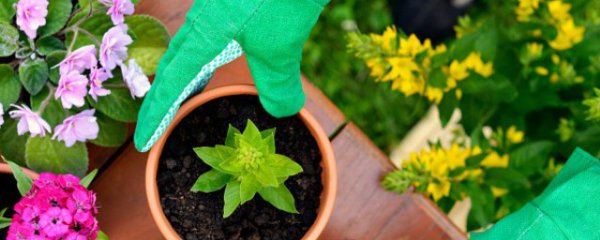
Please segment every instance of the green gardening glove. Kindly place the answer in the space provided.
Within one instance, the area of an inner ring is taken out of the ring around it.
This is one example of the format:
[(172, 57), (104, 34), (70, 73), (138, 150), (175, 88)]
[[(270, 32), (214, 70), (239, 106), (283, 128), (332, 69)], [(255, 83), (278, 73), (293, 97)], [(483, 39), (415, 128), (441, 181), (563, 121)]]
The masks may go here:
[(600, 239), (600, 161), (582, 150), (578, 148), (572, 155), (556, 177), (550, 183), (541, 195), (516, 212), (509, 215), (496, 224), (490, 229), (482, 233), (471, 233), (471, 239), (517, 239), (521, 240), (532, 239)]
[(153, 84), (140, 109), (134, 140), (136, 148), (141, 151), (148, 151), (159, 138), (170, 123), (180, 105), (186, 98), (202, 89), (218, 67), (235, 59), (244, 51), (259, 94), (260, 101), (266, 110), (275, 117), (284, 117), (296, 114), (303, 107), (305, 99), (300, 78), (300, 63), (303, 46), (308, 37), (322, 10), (329, 0), (196, 0), (186, 18), (186, 22), (172, 40), (168, 50), (161, 60)]

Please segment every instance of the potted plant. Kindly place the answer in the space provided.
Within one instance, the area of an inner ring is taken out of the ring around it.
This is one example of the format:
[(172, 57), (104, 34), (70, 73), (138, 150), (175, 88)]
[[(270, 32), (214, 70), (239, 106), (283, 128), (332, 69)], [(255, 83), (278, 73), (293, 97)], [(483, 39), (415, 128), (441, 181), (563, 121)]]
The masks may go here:
[(151, 86), (147, 76), (154, 74), (160, 58), (166, 50), (170, 37), (162, 23), (150, 16), (133, 15), (136, 1), (128, 0), (4, 0), (0, 7), (0, 105), (0, 153), (18, 164), (40, 172), (71, 173), (82, 177), (87, 172), (89, 163), (87, 142), (104, 147), (118, 147), (127, 140), (127, 123), (135, 121), (142, 98)]
[(179, 111), (165, 133), (150, 152), (146, 172), (146, 190), (152, 215), (163, 236), (168, 239), (260, 238), (265, 237), (288, 239), (316, 239), (323, 230), (332, 211), (336, 192), (337, 179), (333, 151), (327, 136), (309, 112), (303, 108), (297, 116), (280, 119), (272, 118), (260, 105), (255, 88), (250, 86), (230, 86), (207, 91), (189, 100)]
[(3, 197), (0, 203), (0, 238), (9, 240), (26, 239), (108, 239), (106, 235), (99, 231), (98, 223), (95, 217), (98, 212), (95, 194), (86, 189), (98, 171), (93, 171), (82, 179), (70, 174), (58, 175), (47, 173), (38, 174), (29, 170), (21, 168), (15, 163), (6, 160), (7, 164), (0, 162), (0, 177)]

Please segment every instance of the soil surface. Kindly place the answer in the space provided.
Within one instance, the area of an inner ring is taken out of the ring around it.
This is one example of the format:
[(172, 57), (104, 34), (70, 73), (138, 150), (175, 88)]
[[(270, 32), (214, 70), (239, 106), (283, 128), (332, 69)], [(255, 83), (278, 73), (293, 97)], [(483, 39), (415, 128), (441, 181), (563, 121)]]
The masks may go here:
[[(0, 173), (0, 210), (8, 208), (7, 212), (5, 213), (5, 217), (12, 218), (14, 212), (12, 207), (20, 200), (20, 194), (18, 190), (16, 181), (12, 175)], [(5, 229), (0, 229), (0, 239), (7, 239), (8, 228), (3, 228)]]
[[(158, 187), (164, 212), (171, 224), (183, 239), (189, 240), (202, 239), (301, 239), (315, 221), (320, 203), (320, 195), (322, 191), (321, 174), (321, 156), (316, 142), (300, 118), (296, 116), (280, 119), (273, 118), (262, 108), (257, 97), (244, 95), (213, 100), (192, 112), (182, 121), (169, 137), (161, 157), (157, 178)], [(223, 219), (223, 199), (224, 189), (213, 193), (194, 193), (189, 190), (199, 176), (210, 169), (193, 151), (193, 147), (210, 146), (224, 144), (229, 123), (242, 131), (250, 118), (261, 130), (276, 127), (276, 145), (277, 153), (286, 155), (303, 166), (304, 172), (288, 179), (285, 183), (292, 193), (296, 201), (296, 206), (300, 214), (291, 214), (278, 210), (264, 200), (257, 194), (255, 198), (237, 209), (230, 217)]]

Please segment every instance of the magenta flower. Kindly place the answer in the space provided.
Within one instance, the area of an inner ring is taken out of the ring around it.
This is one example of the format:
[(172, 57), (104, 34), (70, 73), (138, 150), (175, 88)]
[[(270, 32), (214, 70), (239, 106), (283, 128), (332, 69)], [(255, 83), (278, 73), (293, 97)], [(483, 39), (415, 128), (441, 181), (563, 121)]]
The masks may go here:
[(141, 68), (133, 58), (129, 62), (129, 66), (121, 65), (122, 74), (125, 82), (128, 87), (133, 98), (138, 97), (140, 98), (145, 96), (145, 94), (150, 90), (151, 85), (147, 76), (146, 76)]
[(35, 39), (37, 34), (37, 29), (42, 26), (46, 25), (46, 19), (45, 19), (48, 14), (48, 6), (49, 4), (48, 0), (19, 0), (16, 6), (16, 22), (20, 29), (31, 39)]
[(67, 74), (72, 71), (76, 71), (80, 73), (87, 69), (91, 69), (97, 65), (96, 52), (96, 47), (93, 45), (89, 45), (82, 47), (71, 53), (60, 63), (60, 71), (61, 75)]
[(111, 91), (103, 88), (103, 82), (112, 77), (111, 74), (104, 69), (103, 68), (99, 68), (99, 69), (95, 67), (91, 69), (90, 76), (90, 86), (89, 93), (94, 100), (97, 101), (98, 96), (105, 96), (110, 95)]
[(125, 32), (127, 32), (126, 25), (124, 25), (125, 27), (120, 26), (116, 26), (110, 29), (104, 34), (102, 43), (100, 49), (100, 62), (103, 67), (109, 71), (112, 71), (118, 64), (122, 64), (124, 60), (128, 58), (127, 50), (127, 46), (133, 42), (132, 38)]
[(116, 25), (118, 25), (124, 22), (124, 15), (132, 15), (134, 12), (134, 4), (130, 1), (132, 0), (99, 0), (100, 2), (109, 7), (107, 14), (111, 16), (111, 18), (112, 22)]
[(97, 239), (98, 223), (95, 217), (98, 212), (96, 205), (96, 198), (94, 193), (86, 189), (79, 183), (79, 179), (72, 175), (55, 175), (51, 173), (42, 173), (37, 181), (35, 181), (31, 189), (14, 207), (15, 213), (13, 217), (13, 221), (8, 232), (7, 240), (34, 239), (59, 239), (80, 240)]
[(83, 106), (85, 102), (85, 96), (87, 95), (87, 91), (88, 79), (76, 71), (72, 71), (66, 74), (61, 75), (57, 89), (55, 93), (55, 99), (60, 98), (62, 103), (63, 108), (70, 109), (74, 106), (79, 107)]
[(10, 112), (10, 117), (14, 119), (19, 119), (18, 123), (17, 128), (18, 135), (22, 135), (26, 133), (26, 132), (30, 132), (32, 137), (38, 136), (44, 137), (47, 132), (51, 132), (51, 129), (49, 125), (46, 121), (42, 119), (38, 113), (33, 112), (30, 108), (25, 105), (20, 106), (14, 105), (10, 105), (18, 109)]
[(99, 126), (96, 118), (94, 115), (96, 110), (92, 109), (90, 110), (86, 110), (76, 115), (66, 118), (63, 123), (59, 125), (55, 128), (55, 132), (52, 139), (57, 139), (61, 141), (64, 141), (66, 146), (69, 147), (73, 146), (77, 142), (84, 142), (88, 140), (92, 140), (97, 138), (99, 130)]
[(0, 129), (4, 123), (4, 119), (3, 118), (4, 112), (2, 103), (0, 103)]

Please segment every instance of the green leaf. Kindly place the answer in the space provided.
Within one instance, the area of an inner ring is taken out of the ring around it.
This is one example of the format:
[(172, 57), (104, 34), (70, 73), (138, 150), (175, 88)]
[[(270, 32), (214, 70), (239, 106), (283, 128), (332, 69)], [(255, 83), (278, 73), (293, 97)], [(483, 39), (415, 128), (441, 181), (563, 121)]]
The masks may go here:
[(33, 180), (22, 170), (20, 166), (15, 163), (10, 161), (6, 161), (10, 167), (13, 173), (13, 175), (17, 182), (17, 187), (21, 195), (24, 196), (29, 192), (33, 184)]
[[(46, 56), (54, 52), (58, 51), (62, 51), (66, 50), (64, 43), (59, 39), (54, 37), (49, 36), (40, 39), (36, 41), (36, 51), (40, 54)], [(49, 63), (50, 67), (54, 66), (53, 65)]]
[[(98, 48), (100, 47), (99, 44), (102, 40), (103, 36), (108, 30), (114, 26), (109, 16), (104, 13), (106, 12), (96, 12), (89, 18), (82, 22), (78, 27), (88, 31), (93, 37), (80, 33), (78, 34), (74, 44), (72, 50), (74, 50), (84, 46), (94, 44)], [(65, 42), (66, 46), (70, 46), (73, 40), (74, 34), (73, 32), (68, 32)], [(74, 24), (76, 22), (72, 21), (68, 25)]]
[(17, 0), (4, 0), (0, 1), (0, 21), (8, 22), (12, 22), (12, 20), (16, 12), (14, 5), (19, 1)]
[(230, 147), (235, 148), (236, 146), (235, 138), (235, 134), (241, 134), (241, 133), (238, 129), (234, 127), (230, 124), (228, 127), (228, 131), (227, 133), (225, 145)]
[(277, 187), (279, 183), (276, 176), (273, 173), (270, 167), (265, 165), (264, 166), (260, 166), (259, 171), (253, 173), (255, 178), (257, 179), (261, 186)]
[(537, 171), (542, 170), (546, 163), (550, 158), (550, 154), (555, 146), (553, 142), (547, 141), (539, 141), (526, 144), (518, 148), (510, 153), (510, 158), (509, 167), (515, 169), (525, 176), (529, 176)]
[(4, 111), (8, 110), (11, 104), (14, 104), (19, 98), (21, 91), (21, 85), (16, 74), (10, 65), (4, 64), (0, 64), (0, 102), (3, 106)]
[(90, 187), (89, 186), (95, 178), (98, 172), (98, 169), (96, 169), (92, 171), (87, 175), (80, 180), (80, 184), (86, 188)]
[(269, 156), (267, 160), (269, 164), (269, 167), (273, 169), (273, 173), (278, 177), (286, 177), (295, 175), (303, 171), (302, 167), (297, 163), (291, 159), (286, 156), (278, 154), (274, 154)]
[(221, 146), (219, 145), (214, 148), (206, 147), (195, 148), (193, 149), (200, 159), (205, 163), (213, 168), (226, 173), (233, 174), (233, 172), (224, 169), (219, 165), (225, 161), (230, 161), (230, 159), (234, 157), (234, 149), (226, 146)]
[(49, 75), (50, 81), (56, 85), (58, 85), (60, 78), (60, 73), (58, 65), (61, 62), (66, 58), (67, 52), (65, 51), (55, 51), (47, 55), (46, 60), (48, 65), (50, 69), (49, 71)]
[(0, 154), (22, 166), (24, 166), (26, 162), (25, 159), (25, 146), (28, 139), (28, 135), (26, 134), (19, 136), (17, 133), (17, 121), (10, 119), (6, 119), (6, 122), (0, 128)]
[(94, 144), (105, 147), (119, 147), (127, 140), (128, 134), (127, 124), (122, 122), (117, 121), (108, 117), (100, 112), (96, 112), (95, 117), (96, 115), (98, 125), (100, 130), (97, 138), (90, 141)]
[(504, 188), (510, 188), (519, 187), (530, 188), (531, 186), (529, 182), (525, 176), (516, 170), (509, 168), (490, 168), (485, 170), (485, 182), (493, 186)]
[(96, 240), (109, 240), (109, 237), (102, 231), (98, 231)]
[(39, 93), (45, 85), (49, 77), (49, 72), (47, 63), (41, 59), (32, 60), (28, 59), (19, 66), (19, 72), (20, 80), (24, 87), (31, 95), (35, 95)]
[(137, 38), (129, 47), (128, 53), (129, 55), (129, 59), (135, 59), (146, 75), (153, 75), (156, 71), (159, 62), (166, 51), (170, 40), (170, 36), (166, 27), (158, 20), (150, 16), (144, 15), (134, 15), (132, 16), (126, 17), (125, 22), (129, 27), (129, 31), (133, 32)]
[(49, 0), (48, 10), (48, 14), (46, 18), (46, 25), (40, 28), (39, 33), (40, 33), (39, 37), (44, 37), (49, 36), (60, 31), (64, 27), (68, 20), (71, 13), (72, 8), (72, 4), (71, 0)]
[(224, 211), (223, 218), (226, 218), (230, 216), (240, 204), (241, 203), (240, 196), (240, 185), (241, 184), (236, 181), (230, 181), (226, 186), (224, 196)]
[[(132, 99), (130, 91), (124, 87), (115, 87), (113, 88), (108, 88), (111, 90), (111, 94), (98, 98), (97, 102), (90, 98), (88, 98), (88, 102), (90, 102), (90, 105), (97, 109), (104, 114), (109, 117), (118, 121), (128, 123), (137, 121), (137, 117), (142, 101), (141, 99)], [(116, 82), (116, 79), (114, 79), (106, 82), (110, 84)]]
[(255, 195), (261, 187), (260, 183), (252, 176), (242, 176), (242, 178), (240, 186), (240, 196), (241, 204), (243, 204), (251, 200)]
[(25, 155), (27, 166), (38, 172), (51, 172), (59, 174), (70, 173), (81, 177), (84, 175), (88, 168), (89, 161), (87, 148), (84, 143), (79, 142), (71, 147), (66, 147), (63, 142), (56, 141), (51, 139), (49, 135), (43, 138), (39, 137), (31, 138), (27, 141)]
[(259, 195), (266, 201), (270, 203), (277, 208), (284, 211), (291, 213), (298, 213), (298, 212), (295, 206), (295, 200), (293, 196), (287, 187), (283, 183), (278, 187), (267, 187), (259, 189)]
[(464, 186), (464, 190), (471, 199), (472, 203), (472, 207), (469, 213), (468, 220), (468, 229), (475, 229), (485, 227), (489, 225), (495, 218), (495, 205), (494, 198), (492, 192), (490, 188), (486, 186), (479, 186), (473, 182), (467, 182)]
[(41, 112), (41, 117), (48, 122), (49, 125), (53, 128), (62, 123), (67, 117), (67, 113), (59, 99), (54, 99), (54, 92), (49, 91), (48, 87), (44, 87), (37, 95), (31, 96), (30, 101), (31, 99), (31, 110), (37, 111), (40, 107), (43, 101), (48, 98), (48, 103), (46, 107), (42, 113)]
[(466, 167), (470, 169), (472, 169), (477, 168), (481, 166), (480, 163), (488, 156), (486, 153), (482, 153), (474, 156), (472, 156), (466, 159)]
[(263, 131), (261, 131), (261, 136), (263, 139), (264, 143), (267, 147), (268, 154), (269, 153), (273, 154), (276, 152), (275, 137), (275, 130), (273, 127), (272, 129), (268, 129)]
[(5, 209), (0, 210), (0, 229), (3, 229), (9, 227), (11, 225), (12, 221), (10, 218), (5, 217), (5, 214), (7, 210), (7, 208), (3, 208)]
[(19, 35), (18, 30), (9, 24), (8, 22), (0, 21), (0, 57), (6, 57), (12, 55), (18, 48), (18, 41)]
[(213, 169), (201, 175), (194, 184), (191, 190), (193, 192), (201, 192), (208, 193), (216, 191), (221, 189), (231, 180), (231, 176), (225, 173)]
[(464, 94), (468, 94), (476, 96), (480, 101), (495, 102), (509, 102), (515, 99), (518, 95), (518, 91), (516, 87), (511, 83), (509, 79), (499, 74), (496, 74), (489, 78), (484, 78), (483, 76), (476, 74), (472, 74), (469, 78), (463, 81), (459, 82), (459, 88), (463, 90)]
[(442, 100), (438, 106), (439, 113), (439, 117), (442, 124), (442, 127), (444, 127), (448, 124), (451, 119), (452, 116), (459, 104), (459, 101), (454, 94), (449, 94), (445, 96), (444, 96)]
[(259, 142), (262, 138), (261, 133), (257, 127), (252, 121), (248, 119), (246, 127), (243, 133), (244, 138), (248, 143), (253, 144)]

